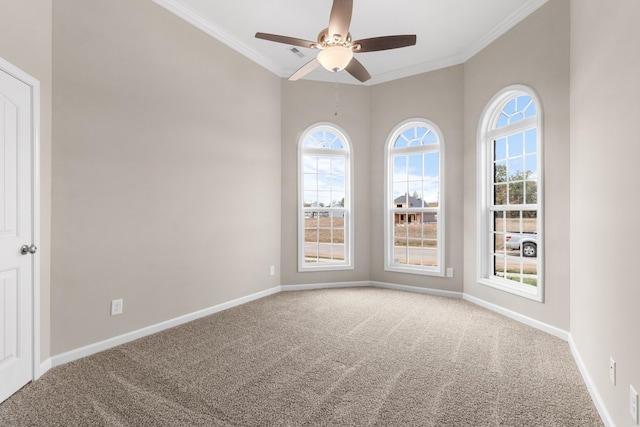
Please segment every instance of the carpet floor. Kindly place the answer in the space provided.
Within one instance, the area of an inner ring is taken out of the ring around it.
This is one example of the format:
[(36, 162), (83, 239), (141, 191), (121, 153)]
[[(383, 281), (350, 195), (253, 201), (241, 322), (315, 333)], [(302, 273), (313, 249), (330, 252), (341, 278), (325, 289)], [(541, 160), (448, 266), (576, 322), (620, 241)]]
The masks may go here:
[(461, 300), (374, 288), (352, 288), (278, 293), (50, 370), (38, 381), (31, 383), (0, 405), (0, 426), (463, 426), (603, 426), (566, 342), (490, 311)]

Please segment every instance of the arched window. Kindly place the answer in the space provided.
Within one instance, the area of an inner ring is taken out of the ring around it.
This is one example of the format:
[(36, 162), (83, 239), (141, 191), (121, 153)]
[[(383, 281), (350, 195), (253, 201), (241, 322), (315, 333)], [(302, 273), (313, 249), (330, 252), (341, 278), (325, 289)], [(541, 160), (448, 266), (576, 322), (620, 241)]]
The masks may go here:
[(412, 119), (402, 123), (393, 130), (387, 142), (386, 155), (386, 173), (387, 187), (385, 197), (385, 269), (391, 271), (443, 276), (444, 268), (444, 209), (443, 196), (444, 158), (442, 134), (436, 125), (426, 119)]
[(543, 185), (542, 162), (542, 115), (540, 102), (532, 89), (519, 85), (506, 88), (493, 97), (485, 109), (479, 128), (479, 239), (479, 279), (481, 283), (540, 301), (543, 299), (543, 276), (542, 191)]
[(321, 123), (308, 128), (302, 135), (299, 142), (298, 181), (299, 192), (298, 213), (299, 222), (298, 229), (298, 271), (307, 271), (353, 269), (353, 253), (352, 247), (353, 237), (351, 187), (352, 160), (350, 144), (346, 133), (333, 124)]

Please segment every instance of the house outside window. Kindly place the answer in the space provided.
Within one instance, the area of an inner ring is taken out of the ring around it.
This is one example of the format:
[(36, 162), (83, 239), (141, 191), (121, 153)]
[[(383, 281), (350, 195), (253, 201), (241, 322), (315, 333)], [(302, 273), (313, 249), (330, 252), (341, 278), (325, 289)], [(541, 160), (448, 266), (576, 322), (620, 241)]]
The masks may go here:
[(385, 155), (386, 159), (385, 230), (385, 270), (391, 271), (438, 276), (444, 276), (444, 179), (444, 155), (442, 134), (435, 124), (425, 119), (411, 119), (400, 124), (391, 133), (387, 143)]
[(298, 268), (300, 272), (313, 271), (353, 269), (353, 222), (352, 185), (352, 154), (351, 145), (345, 132), (334, 124), (320, 122), (304, 131), (299, 141), (298, 156)]
[(483, 284), (539, 301), (543, 300), (543, 226), (542, 120), (540, 103), (534, 91), (528, 87), (519, 85), (509, 87), (498, 93), (485, 108), (479, 129), (479, 194), (478, 281)]

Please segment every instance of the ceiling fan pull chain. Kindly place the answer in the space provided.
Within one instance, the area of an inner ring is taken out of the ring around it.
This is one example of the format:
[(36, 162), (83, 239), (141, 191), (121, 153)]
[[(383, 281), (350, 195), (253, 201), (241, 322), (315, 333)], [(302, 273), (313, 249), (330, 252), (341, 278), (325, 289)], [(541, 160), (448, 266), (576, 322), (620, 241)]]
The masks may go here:
[(339, 96), (338, 79), (338, 75), (336, 71), (335, 76), (335, 111), (334, 116), (338, 117), (339, 103)]

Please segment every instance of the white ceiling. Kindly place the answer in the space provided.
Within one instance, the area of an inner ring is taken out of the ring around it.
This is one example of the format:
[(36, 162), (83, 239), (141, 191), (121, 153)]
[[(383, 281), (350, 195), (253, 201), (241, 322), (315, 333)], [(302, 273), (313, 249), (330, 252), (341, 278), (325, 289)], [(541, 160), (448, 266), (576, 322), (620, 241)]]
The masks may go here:
[[(354, 0), (353, 14), (350, 31), (354, 40), (372, 37), (399, 34), (417, 34), (417, 45), (393, 50), (356, 54), (357, 59), (367, 68), (372, 77), (365, 85), (376, 84), (463, 63), (549, 0)], [(301, 58), (290, 51), (291, 46), (254, 38), (256, 32), (271, 33), (315, 41), (319, 32), (327, 27), (333, 0), (152, 0), (281, 77), (288, 77), (317, 54), (317, 50), (298, 48), (305, 56)], [(304, 79), (335, 82), (362, 84), (345, 72), (340, 72), (337, 76), (319, 67)]]

